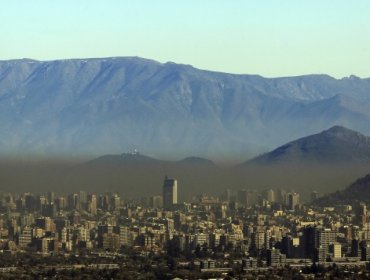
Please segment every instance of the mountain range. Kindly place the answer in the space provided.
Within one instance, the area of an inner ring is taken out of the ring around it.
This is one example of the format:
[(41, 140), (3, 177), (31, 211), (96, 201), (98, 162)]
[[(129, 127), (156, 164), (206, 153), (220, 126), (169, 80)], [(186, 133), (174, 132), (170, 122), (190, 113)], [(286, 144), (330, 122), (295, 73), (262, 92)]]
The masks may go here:
[(193, 155), (215, 159), (224, 158), (246, 159), (298, 138), (313, 134), (336, 125), (342, 125), (365, 134), (370, 134), (370, 79), (362, 79), (354, 76), (338, 79), (325, 75), (310, 75), (293, 77), (267, 78), (256, 75), (239, 75), (201, 70), (188, 65), (165, 63), (134, 57), (116, 57), (110, 58), (57, 60), (53, 61), (39, 61), (28, 59), (0, 61), (0, 147), (0, 155), (81, 155), (96, 156), (104, 154), (117, 154), (137, 148), (144, 154), (160, 158), (178, 158)]
[[(230, 168), (235, 168), (247, 167), (253, 165), (267, 166), (288, 165), (314, 165), (363, 164), (370, 163), (370, 137), (364, 135), (360, 133), (341, 126), (333, 126), (327, 130), (292, 141), (262, 155)], [(125, 153), (117, 155), (104, 155), (87, 162), (88, 165), (99, 166), (133, 166), (137, 165), (142, 166), (174, 166), (211, 167), (216, 167), (215, 163), (208, 159), (194, 156), (175, 161), (158, 159), (141, 154), (135, 151), (131, 153)]]

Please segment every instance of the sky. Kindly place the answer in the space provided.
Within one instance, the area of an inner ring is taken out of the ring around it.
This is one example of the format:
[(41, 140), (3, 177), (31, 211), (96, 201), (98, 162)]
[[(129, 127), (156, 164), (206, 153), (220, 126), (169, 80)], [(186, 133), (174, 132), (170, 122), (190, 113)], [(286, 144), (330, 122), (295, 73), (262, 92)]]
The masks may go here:
[(0, 60), (27, 58), (46, 60), (73, 58), (124, 56), (138, 56), (163, 62), (172, 61), (178, 63), (190, 64), (198, 68), (225, 72), (249, 74), (259, 74), (267, 77), (288, 76), (325, 73), (339, 78), (353, 74), (362, 77), (370, 77), (370, 0), (364, 0), (325, 0), (183, 0), (51, 0), (0, 0)]

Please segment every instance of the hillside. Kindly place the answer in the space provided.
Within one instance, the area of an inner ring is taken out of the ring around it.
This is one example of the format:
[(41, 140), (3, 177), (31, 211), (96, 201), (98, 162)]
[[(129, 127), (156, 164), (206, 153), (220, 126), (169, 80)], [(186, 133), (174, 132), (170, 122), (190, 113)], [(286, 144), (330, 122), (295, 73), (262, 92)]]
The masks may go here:
[(359, 202), (364, 202), (368, 204), (370, 203), (370, 174), (369, 174), (359, 179), (358, 179), (343, 190), (337, 191), (333, 193), (327, 195), (319, 199), (314, 203), (325, 206), (326, 205), (350, 204), (352, 204)]
[(282, 164), (332, 164), (334, 165), (339, 164), (370, 163), (370, 137), (365, 136), (355, 131), (339, 126), (335, 126), (320, 133), (308, 136), (288, 143), (270, 152), (246, 162), (245, 164), (271, 165)]
[(352, 76), (347, 78), (335, 79), (326, 75), (314, 75), (278, 78), (266, 78), (256, 75), (237, 75), (200, 70), (188, 65), (169, 63), (162, 64), (155, 61), (134, 57), (107, 58), (39, 61), (29, 59), (0, 61), (0, 127), (2, 134), (0, 141), (0, 155), (97, 156), (104, 154), (117, 154), (123, 151), (136, 149), (159, 158), (180, 158), (194, 154), (209, 158), (226, 158), (245, 159), (297, 138), (309, 135), (338, 124), (365, 133), (370, 133), (370, 80)]

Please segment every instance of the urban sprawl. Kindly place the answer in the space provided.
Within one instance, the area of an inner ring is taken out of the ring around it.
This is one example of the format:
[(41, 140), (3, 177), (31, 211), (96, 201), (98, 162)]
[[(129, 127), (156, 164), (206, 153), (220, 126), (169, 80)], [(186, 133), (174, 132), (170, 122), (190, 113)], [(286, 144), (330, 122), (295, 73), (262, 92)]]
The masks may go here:
[[(258, 191), (245, 189), (234, 191), (228, 189), (219, 197), (201, 195), (193, 198), (191, 202), (178, 202), (178, 180), (165, 177), (161, 194), (139, 201), (124, 199), (117, 193), (105, 193), (99, 194), (80, 191), (69, 194), (56, 194), (52, 192), (41, 194), (25, 193), (21, 194), (1, 193), (0, 198), (0, 276), (27, 273), (27, 268), (48, 276), (63, 274), (71, 277), (82, 271), (105, 271), (109, 277), (112, 271), (123, 278), (139, 279), (139, 275), (143, 275), (166, 279), (208, 276), (221, 277), (241, 275), (251, 279), (258, 274), (299, 275), (307, 277), (311, 275), (339, 273), (342, 277), (346, 273), (361, 273), (366, 277), (370, 258), (370, 227), (366, 205), (362, 203), (330, 207), (301, 204), (299, 193), (278, 189)], [(318, 198), (318, 192), (312, 192), (312, 202)]]

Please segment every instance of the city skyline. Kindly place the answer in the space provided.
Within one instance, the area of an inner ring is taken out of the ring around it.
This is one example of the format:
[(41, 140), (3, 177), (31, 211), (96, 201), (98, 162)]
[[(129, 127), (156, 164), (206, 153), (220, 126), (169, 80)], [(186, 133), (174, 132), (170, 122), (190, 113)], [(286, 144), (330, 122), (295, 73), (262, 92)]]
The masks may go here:
[(7, 279), (345, 279), (370, 279), (370, 67), (370, 2), (365, 0), (350, 1), (292, 0), (177, 1), (165, 0), (113, 0), (104, 2), (96, 0), (14, 0), (2, 3), (0, 11), (0, 131), (0, 279)]
[[(2, 238), (0, 245), (3, 253), (0, 257), (9, 255), (18, 260), (17, 265), (0, 267), (0, 273), (10, 273), (14, 276), (27, 274), (32, 268), (28, 259), (33, 258), (40, 263), (35, 274), (64, 275), (72, 270), (74, 274), (84, 273), (88, 275), (105, 268), (107, 273), (124, 274), (128, 268), (131, 273), (143, 274), (139, 269), (141, 260), (154, 263), (146, 273), (155, 273), (162, 280), (161, 270), (174, 276), (178, 276), (190, 273), (205, 277), (210, 273), (221, 276), (231, 272), (241, 275), (270, 273), (270, 269), (288, 272), (301, 276), (316, 273), (316, 267), (330, 274), (334, 265), (340, 268), (334, 273), (345, 273), (359, 269), (365, 272), (370, 259), (369, 214), (366, 203), (340, 204), (331, 204), (317, 198), (309, 203), (301, 203), (298, 193), (270, 189), (260, 192), (241, 190), (237, 192), (226, 191), (218, 197), (202, 195), (184, 203), (169, 202), (172, 209), (154, 202), (126, 200), (116, 193), (93, 194), (84, 190), (59, 196), (52, 192), (36, 195), (29, 193), (0, 193), (0, 231)], [(176, 180), (165, 177), (163, 199), (166, 200), (167, 192), (176, 187)], [(89, 259), (89, 264), (76, 262), (72, 255), (81, 253), (81, 260)], [(159, 264), (165, 258), (171, 258), (174, 263)], [(53, 262), (52, 267), (44, 258)], [(103, 259), (111, 259), (108, 264)]]

